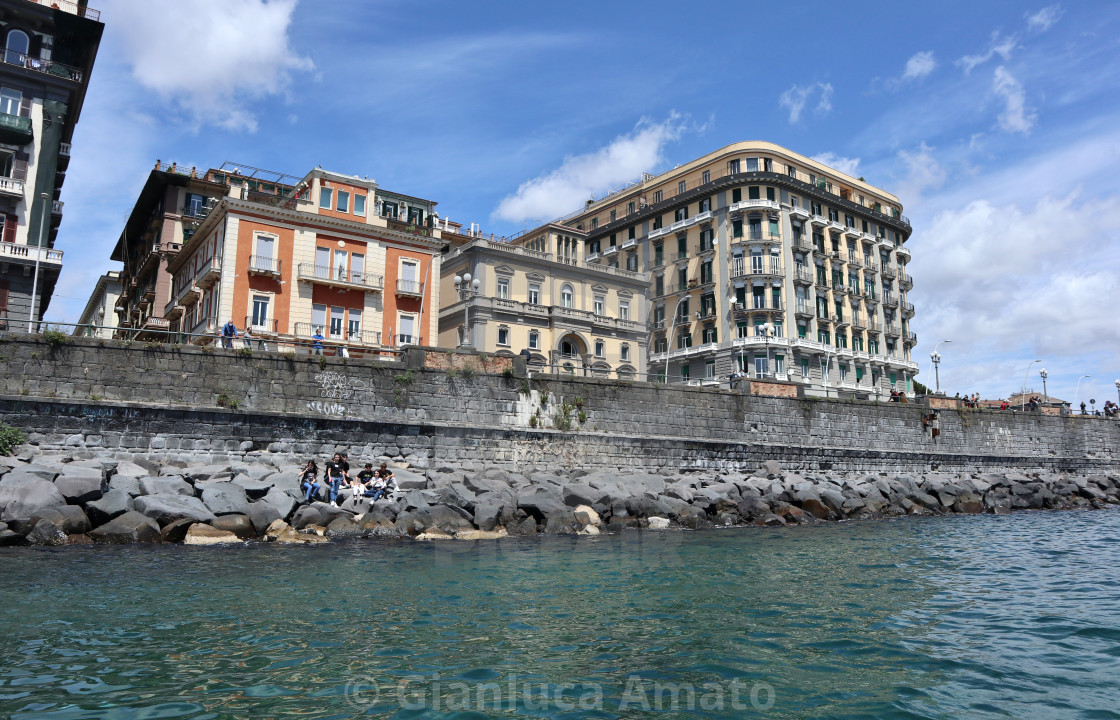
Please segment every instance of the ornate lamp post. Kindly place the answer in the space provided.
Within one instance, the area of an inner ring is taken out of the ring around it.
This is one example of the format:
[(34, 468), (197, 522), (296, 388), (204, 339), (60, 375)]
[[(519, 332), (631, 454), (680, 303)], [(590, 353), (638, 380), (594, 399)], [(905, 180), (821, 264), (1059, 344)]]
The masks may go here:
[(1025, 408), (1025, 389), (1027, 378), (1029, 374), (1030, 369), (1034, 364), (1042, 361), (1036, 359), (1032, 361), (1028, 366), (1027, 370), (1024, 377), (1024, 382), (1021, 389), (1021, 413)]
[(472, 277), (470, 273), (465, 273), (461, 276), (457, 275), (453, 278), (456, 290), (460, 297), (464, 302), (464, 320), (465, 328), (463, 340), (460, 344), (461, 347), (471, 347), (473, 334), (469, 319), (469, 312), (470, 302), (473, 297), (477, 296), (480, 286), (480, 281), (476, 277), (472, 282)]
[(934, 365), (935, 379), (935, 393), (940, 393), (939, 387), (938, 366), (942, 357), (940, 355), (937, 351), (941, 344), (950, 343), (953, 341), (949, 340), (942, 340), (936, 344), (932, 353), (931, 354), (931, 361)]
[(772, 376), (770, 365), (769, 340), (774, 332), (774, 327), (772, 323), (767, 322), (758, 326), (758, 328), (764, 335), (767, 360), (765, 377)]
[(1048, 374), (1046, 369), (1041, 369), (1040, 374), (1044, 387), (1044, 397), (1043, 401), (1044, 403), (1048, 402), (1048, 395), (1046, 383)]

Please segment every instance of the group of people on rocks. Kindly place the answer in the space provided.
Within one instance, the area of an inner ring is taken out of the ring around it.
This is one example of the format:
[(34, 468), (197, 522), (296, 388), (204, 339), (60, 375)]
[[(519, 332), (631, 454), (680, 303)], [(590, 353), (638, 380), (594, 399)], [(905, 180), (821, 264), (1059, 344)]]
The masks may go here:
[(305, 494), (305, 500), (310, 503), (323, 487), (327, 488), (329, 501), (332, 507), (338, 507), (338, 497), (348, 491), (354, 499), (369, 498), (371, 504), (380, 499), (390, 499), (398, 488), (394, 473), (387, 467), (387, 462), (381, 462), (379, 468), (374, 469), (372, 463), (365, 463), (364, 468), (351, 476), (347, 452), (334, 453), (331, 460), (325, 464), (321, 484), (319, 481), (319, 469), (314, 460), (309, 460), (301, 475), (301, 487)]

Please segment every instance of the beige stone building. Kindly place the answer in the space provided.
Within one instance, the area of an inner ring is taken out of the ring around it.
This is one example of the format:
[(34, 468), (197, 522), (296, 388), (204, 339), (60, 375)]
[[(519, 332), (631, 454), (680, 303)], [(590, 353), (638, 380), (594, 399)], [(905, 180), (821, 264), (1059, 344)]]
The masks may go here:
[(737, 372), (805, 383), (807, 393), (886, 398), (892, 389), (910, 394), (918, 366), (910, 357), (917, 338), (908, 325), (916, 310), (907, 298), (913, 282), (906, 269), (911, 255), (905, 244), (912, 231), (898, 198), (859, 179), (768, 142), (744, 142), (730, 145), (663, 174), (649, 176), (560, 220), (585, 234), (585, 255), (574, 260), (626, 272), (650, 274), (650, 370), (655, 379), (714, 384)]
[(456, 233), (445, 222), (443, 240), (450, 240), (450, 251), (444, 255), (441, 267), (439, 342), (440, 347), (470, 346), (492, 354), (517, 355), (528, 349), (530, 368), (608, 377), (646, 377), (648, 273), (585, 263), (586, 234), (562, 224), (548, 224), (522, 235), (510, 242)]

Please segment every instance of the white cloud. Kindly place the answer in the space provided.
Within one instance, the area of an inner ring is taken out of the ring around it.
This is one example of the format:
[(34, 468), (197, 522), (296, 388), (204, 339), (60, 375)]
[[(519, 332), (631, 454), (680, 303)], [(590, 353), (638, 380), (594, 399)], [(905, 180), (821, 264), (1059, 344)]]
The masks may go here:
[(1008, 61), (1019, 43), (1016, 35), (1001, 37), (1000, 33), (997, 31), (992, 33), (991, 40), (988, 50), (984, 53), (975, 55), (966, 55), (957, 60), (956, 64), (964, 69), (965, 74), (969, 74), (974, 68), (991, 60), (995, 55), (999, 55), (1004, 61)]
[(119, 0), (109, 8), (137, 83), (183, 109), (197, 124), (212, 124), (229, 129), (256, 130), (257, 124), (251, 102), (286, 92), (293, 71), (312, 70), (313, 62), (295, 53), (289, 46), (289, 29), (297, 0), (179, 0), (169, 3), (140, 0)]
[(995, 71), (993, 79), (993, 91), (1004, 100), (1005, 107), (998, 117), (1000, 127), (1005, 131), (1029, 134), (1038, 116), (1034, 111), (1027, 108), (1025, 102), (1025, 93), (1021, 84), (1004, 66), (998, 66)]
[(859, 168), (860, 158), (851, 158), (840, 156), (832, 152), (826, 152), (811, 156), (812, 159), (833, 168), (854, 178), (859, 177)]
[(832, 84), (818, 82), (804, 86), (794, 85), (783, 93), (779, 99), (779, 106), (789, 110), (789, 123), (798, 123), (806, 106), (814, 97), (818, 98), (814, 112), (819, 115), (827, 114), (832, 108), (831, 100), (833, 92)]
[(932, 73), (937, 68), (937, 64), (933, 51), (925, 51), (914, 54), (907, 62), (901, 80), (906, 81), (922, 79)]
[(900, 150), (897, 155), (905, 171), (905, 175), (899, 184), (898, 195), (905, 203), (916, 204), (927, 190), (937, 189), (943, 185), (947, 178), (947, 172), (934, 156), (932, 148), (922, 142), (916, 150)]
[(664, 149), (667, 144), (680, 138), (687, 128), (681, 115), (673, 113), (664, 122), (656, 123), (644, 118), (638, 123), (632, 133), (615, 138), (608, 146), (588, 154), (566, 157), (559, 169), (521, 184), (515, 193), (503, 199), (491, 216), (496, 219), (517, 222), (552, 219), (579, 208), (589, 197), (606, 192), (621, 184), (631, 181), (662, 163)]
[(1032, 14), (1026, 14), (1028, 29), (1037, 32), (1044, 32), (1060, 20), (1064, 12), (1060, 5), (1051, 5), (1040, 10)]

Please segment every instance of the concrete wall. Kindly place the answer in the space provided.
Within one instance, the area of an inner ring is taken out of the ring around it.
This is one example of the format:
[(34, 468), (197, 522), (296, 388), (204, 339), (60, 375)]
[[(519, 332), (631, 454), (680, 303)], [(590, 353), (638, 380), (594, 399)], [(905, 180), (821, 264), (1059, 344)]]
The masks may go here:
[(464, 356), (454, 356), (454, 372), (424, 368), (448, 363), (416, 349), (402, 361), (386, 362), (174, 347), (70, 338), (55, 347), (34, 337), (0, 335), (0, 418), (33, 433), (41, 444), (122, 453), (233, 455), (260, 452), (299, 456), (339, 444), (424, 462), (620, 468), (734, 467), (751, 470), (768, 458), (802, 469), (883, 470), (1037, 468), (1099, 472), (1113, 467), (1120, 452), (1120, 424), (1101, 419), (968, 411), (941, 411), (941, 437), (935, 443), (921, 424), (922, 406), (754, 396), (725, 389), (667, 386), (567, 377), (521, 378), (519, 358), (508, 373), (489, 375), (474, 371)]

